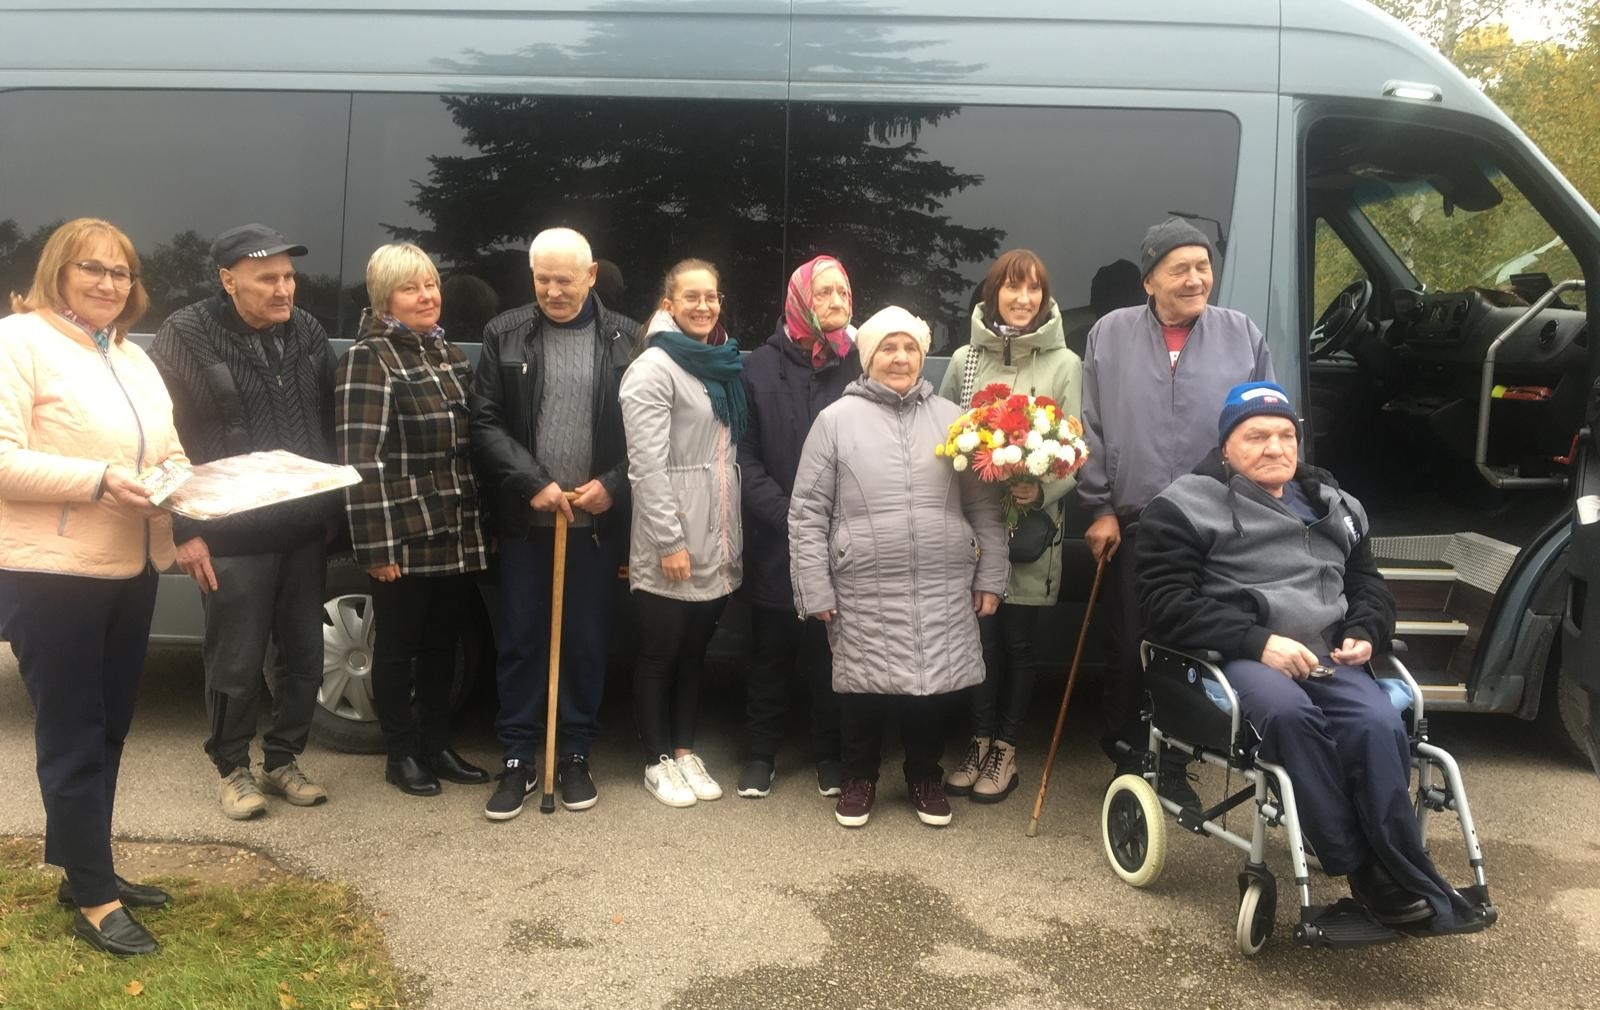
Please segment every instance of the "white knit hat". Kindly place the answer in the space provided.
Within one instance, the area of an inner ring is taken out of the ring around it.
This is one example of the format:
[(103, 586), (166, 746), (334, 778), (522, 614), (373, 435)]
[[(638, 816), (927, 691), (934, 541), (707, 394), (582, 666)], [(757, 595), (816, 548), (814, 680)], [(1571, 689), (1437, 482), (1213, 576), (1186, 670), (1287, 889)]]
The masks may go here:
[(855, 337), (863, 371), (867, 371), (872, 358), (883, 339), (893, 333), (904, 333), (913, 337), (918, 343), (925, 357), (931, 348), (931, 331), (924, 321), (901, 307), (889, 306), (877, 312), (859, 326)]

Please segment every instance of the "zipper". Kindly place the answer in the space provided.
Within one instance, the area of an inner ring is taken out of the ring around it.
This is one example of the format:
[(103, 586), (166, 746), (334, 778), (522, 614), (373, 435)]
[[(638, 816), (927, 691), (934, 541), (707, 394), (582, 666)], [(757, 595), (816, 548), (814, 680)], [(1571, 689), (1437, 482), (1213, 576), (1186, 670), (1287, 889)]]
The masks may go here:
[[(907, 451), (907, 427), (905, 406), (903, 399), (896, 407), (902, 465), (906, 474), (907, 501), (914, 504), (913, 490), (914, 480), (910, 457)], [(913, 620), (912, 627), (916, 665), (921, 693), (927, 694), (926, 665), (924, 661), (920, 621)], [(918, 586), (917, 560), (918, 556), (916, 523), (910, 523), (910, 535), (911, 585)]]

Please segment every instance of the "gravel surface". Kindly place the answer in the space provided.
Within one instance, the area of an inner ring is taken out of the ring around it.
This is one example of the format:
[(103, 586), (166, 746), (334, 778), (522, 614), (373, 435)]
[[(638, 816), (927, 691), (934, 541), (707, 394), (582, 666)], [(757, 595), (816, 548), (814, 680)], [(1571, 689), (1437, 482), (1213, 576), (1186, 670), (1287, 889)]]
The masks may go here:
[[(589, 812), (540, 815), (535, 799), (518, 820), (492, 825), (480, 813), (489, 788), (447, 785), (439, 798), (408, 798), (382, 782), (382, 758), (336, 754), (313, 745), (301, 765), (332, 793), (329, 805), (301, 810), (273, 800), (264, 820), (229, 822), (216, 807), (216, 775), (199, 747), (206, 728), (195, 654), (168, 650), (152, 656), (123, 767), (116, 830), (128, 840), (242, 844), (295, 871), (352, 882), (379, 917), (419, 1005), (433, 1010), (575, 1008), (1122, 1008), (1221, 1007), (1590, 1008), (1600, 990), (1600, 786), (1593, 774), (1565, 761), (1530, 727), (1504, 719), (1435, 718), (1434, 738), (1462, 760), (1502, 921), (1486, 934), (1339, 952), (1301, 950), (1290, 941), (1291, 890), (1280, 885), (1279, 928), (1258, 958), (1244, 959), (1232, 946), (1241, 854), (1221, 842), (1173, 833), (1164, 876), (1144, 892), (1127, 887), (1108, 870), (1099, 839), (1098, 806), (1110, 769), (1093, 745), (1094, 684), (1077, 705), (1037, 839), (1023, 837), (1061, 681), (1045, 682), (1022, 750), (1023, 786), (1006, 802), (988, 808), (957, 799), (954, 824), (936, 831), (916, 822), (890, 753), (873, 821), (859, 832), (839, 829), (798, 751), (782, 753), (775, 792), (760, 802), (736, 798), (738, 687), (722, 679), (710, 685), (701, 752), (729, 795), (684, 811), (665, 808), (643, 791), (623, 685), (613, 687), (605, 716), (609, 730), (593, 761), (602, 801)], [(31, 710), (7, 649), (0, 656), (0, 834), (39, 834), (43, 821), (32, 768)], [(498, 760), (485, 710), (467, 712), (458, 735), (461, 751), (486, 765)], [(1430, 837), (1441, 866), (1460, 883), (1467, 870), (1453, 820), (1438, 819)], [(1321, 901), (1341, 895), (1338, 881), (1316, 881)], [(1281, 880), (1288, 866), (1280, 848), (1270, 858)], [(1202, 794), (1212, 796), (1222, 780), (1207, 773)]]

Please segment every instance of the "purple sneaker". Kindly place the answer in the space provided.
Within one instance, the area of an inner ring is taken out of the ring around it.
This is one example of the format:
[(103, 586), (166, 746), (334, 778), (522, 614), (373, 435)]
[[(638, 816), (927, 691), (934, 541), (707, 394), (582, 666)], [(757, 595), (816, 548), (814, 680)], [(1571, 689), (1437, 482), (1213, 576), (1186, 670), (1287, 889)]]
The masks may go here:
[(875, 798), (876, 782), (863, 778), (851, 778), (844, 781), (840, 798), (836, 804), (835, 815), (839, 824), (849, 829), (864, 826), (868, 821)]
[(948, 825), (952, 819), (952, 810), (944, 790), (943, 784), (937, 777), (907, 783), (909, 792), (918, 817), (925, 824), (937, 827)]

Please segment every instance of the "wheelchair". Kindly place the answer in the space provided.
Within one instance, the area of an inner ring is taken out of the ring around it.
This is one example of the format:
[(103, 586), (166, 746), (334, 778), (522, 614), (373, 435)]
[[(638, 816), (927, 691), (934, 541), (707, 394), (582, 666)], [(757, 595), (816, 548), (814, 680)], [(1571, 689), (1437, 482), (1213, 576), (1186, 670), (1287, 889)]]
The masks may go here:
[[(1249, 855), (1238, 879), (1240, 899), (1235, 926), (1236, 945), (1245, 956), (1259, 953), (1276, 925), (1277, 885), (1265, 861), (1268, 828), (1283, 828), (1300, 908), (1292, 936), (1307, 947), (1350, 948), (1397, 940), (1405, 934), (1376, 923), (1354, 899), (1345, 898), (1328, 905), (1313, 904), (1309, 868), (1315, 861), (1302, 836), (1293, 786), (1283, 768), (1256, 756), (1258, 737), (1243, 718), (1236, 694), (1220, 668), (1224, 658), (1213, 652), (1188, 653), (1144, 642), (1140, 646), (1145, 675), (1148, 746), (1142, 751), (1122, 745), (1143, 766), (1142, 774), (1123, 774), (1110, 783), (1102, 805), (1101, 824), (1105, 853), (1114, 871), (1131, 887), (1149, 887), (1160, 877), (1166, 853), (1168, 816), (1189, 832), (1223, 839)], [(1460, 890), (1486, 928), (1499, 914), (1489, 898), (1483, 857), (1457, 763), (1449, 753), (1429, 743), (1422, 694), (1397, 655), (1404, 645), (1395, 641), (1392, 652), (1374, 657), (1368, 668), (1402, 716), (1411, 742), (1412, 766), (1416, 771), (1414, 806), (1425, 840), (1429, 816), (1447, 811), (1456, 814), (1474, 881)], [(1188, 810), (1158, 795), (1155, 786), (1162, 747), (1169, 747), (1241, 777), (1244, 785), (1212, 807)], [(1248, 834), (1230, 831), (1222, 819), (1229, 811), (1248, 804), (1254, 814)]]

